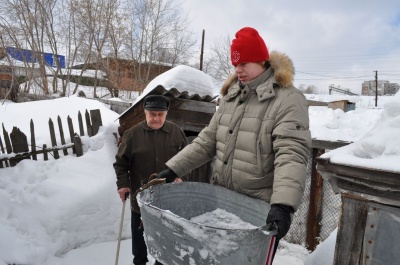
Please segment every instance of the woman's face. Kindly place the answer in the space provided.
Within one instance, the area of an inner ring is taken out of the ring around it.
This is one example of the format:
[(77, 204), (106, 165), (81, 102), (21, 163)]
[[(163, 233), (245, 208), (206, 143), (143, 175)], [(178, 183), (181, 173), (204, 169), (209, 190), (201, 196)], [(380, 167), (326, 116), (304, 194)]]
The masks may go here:
[(266, 62), (250, 62), (246, 63), (242, 63), (235, 66), (235, 71), (238, 77), (242, 84), (245, 84), (253, 80), (263, 73), (265, 71), (264, 64)]
[(147, 124), (151, 129), (156, 130), (160, 129), (164, 124), (166, 119), (167, 113), (167, 111), (156, 111), (144, 110)]

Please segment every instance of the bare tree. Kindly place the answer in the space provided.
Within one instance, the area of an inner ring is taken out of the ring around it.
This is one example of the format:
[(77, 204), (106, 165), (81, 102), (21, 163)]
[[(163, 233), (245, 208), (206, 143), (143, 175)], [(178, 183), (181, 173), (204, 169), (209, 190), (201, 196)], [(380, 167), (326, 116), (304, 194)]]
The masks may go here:
[[(142, 87), (154, 77), (153, 67), (167, 64), (172, 67), (178, 64), (187, 63), (191, 56), (191, 49), (195, 43), (188, 28), (188, 19), (183, 15), (180, 0), (32, 0), (3, 0), (3, 5), (0, 11), (0, 28), (3, 45), (32, 51), (34, 60), (25, 59), (25, 70), (31, 68), (33, 73), (38, 72), (41, 80), (40, 84), (45, 93), (58, 93), (57, 78), (62, 76), (63, 82), (61, 95), (66, 95), (66, 89), (71, 79), (72, 67), (79, 68), (80, 63), (82, 68), (78, 77), (73, 80), (76, 84), (73, 94), (77, 92), (78, 85), (83, 79), (83, 73), (89, 67), (95, 70), (94, 85), (94, 94), (96, 98), (96, 89), (101, 78), (99, 69), (103, 70), (109, 76), (108, 60), (109, 56), (116, 59), (133, 59), (135, 68), (132, 74), (137, 84)], [(54, 67), (49, 67), (43, 58), (44, 53), (60, 54), (65, 51), (67, 69), (61, 69), (60, 63), (56, 58)], [(117, 96), (119, 80), (113, 81), (108, 86), (111, 96)], [(51, 91), (47, 78), (48, 74), (54, 77)], [(27, 79), (26, 90), (30, 87), (29, 82), (36, 82), (37, 78)]]
[(311, 85), (307, 86), (307, 88), (301, 91), (305, 94), (318, 94), (319, 92), (316, 86), (314, 85)]
[[(113, 8), (116, 1), (112, 0), (83, 0), (81, 1), (71, 1), (71, 7), (74, 11), (74, 24), (78, 27), (80, 32), (78, 34), (83, 37), (80, 49), (80, 54), (83, 59), (83, 63), (84, 67), (81, 73), (80, 79), (87, 64), (93, 62), (95, 71), (94, 84), (94, 97), (97, 97), (96, 92), (98, 76), (98, 70), (101, 69), (101, 63), (103, 48), (108, 36), (112, 14), (115, 10)], [(76, 89), (75, 87), (74, 93), (76, 93)]]
[(190, 55), (190, 50), (196, 42), (192, 40), (192, 34), (188, 29), (187, 17), (183, 16), (181, 5), (179, 2), (172, 0), (138, 0), (128, 4), (131, 11), (131, 26), (129, 33), (131, 38), (127, 48), (132, 59), (137, 62), (137, 66), (135, 70), (135, 78), (137, 82), (144, 84), (150, 81), (149, 79), (151, 70), (155, 63), (170, 63), (171, 66), (186, 61)]
[[(116, 8), (119, 12), (115, 12), (113, 17), (111, 19), (108, 42), (106, 42), (105, 47), (107, 54), (107, 64), (103, 68), (109, 78), (112, 74), (111, 71), (113, 71), (114, 81), (110, 78), (108, 80), (109, 84), (108, 87), (111, 97), (118, 97), (119, 91), (118, 84), (122, 83), (121, 82), (122, 68), (118, 59), (120, 56), (124, 57), (123, 49), (126, 42), (130, 40), (127, 38), (129, 26), (127, 22), (127, 17), (130, 17), (128, 12), (120, 2)], [(110, 59), (110, 55), (115, 64), (112, 70), (108, 63)]]
[(230, 58), (230, 53), (231, 39), (228, 34), (227, 35), (216, 40), (212, 46), (210, 54), (205, 61), (205, 72), (212, 76), (215, 80), (220, 81), (224, 80), (233, 73), (234, 68), (232, 66)]
[[(38, 65), (39, 71), (42, 82), (37, 84), (43, 88), (44, 93), (48, 94), (48, 82), (46, 72), (46, 64), (44, 60), (43, 52), (45, 47), (45, 32), (46, 16), (42, 7), (41, 1), (17, 0), (9, 0), (4, 2), (2, 16), (2, 30), (7, 32), (9, 35), (9, 40), (13, 40), (13, 45), (18, 49), (22, 49), (21, 41), (25, 42), (25, 46), (31, 50), (33, 54), (32, 59), (32, 67), (35, 61)], [(25, 61), (27, 67), (30, 62), (27, 57)]]

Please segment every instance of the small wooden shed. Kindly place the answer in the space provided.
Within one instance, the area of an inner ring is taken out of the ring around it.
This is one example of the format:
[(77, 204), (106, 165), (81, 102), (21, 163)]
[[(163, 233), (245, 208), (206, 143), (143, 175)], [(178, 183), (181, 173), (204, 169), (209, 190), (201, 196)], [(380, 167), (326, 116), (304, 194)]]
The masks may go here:
[(335, 164), (331, 163), (328, 158), (317, 158), (318, 165), (317, 168), (323, 178), (329, 180), (334, 191), (341, 194), (342, 200), (342, 208), (338, 228), (333, 265), (362, 265), (385, 264), (400, 264), (400, 257), (398, 252), (400, 243), (400, 173), (350, 166)]
[(350, 102), (347, 100), (339, 100), (337, 101), (333, 101), (328, 103), (328, 107), (334, 109), (341, 109), (345, 112), (352, 110), (355, 110), (355, 103), (351, 102)]
[[(168, 97), (170, 101), (170, 108), (166, 119), (179, 125), (183, 129), (188, 140), (190, 142), (196, 137), (203, 128), (207, 126), (216, 110), (216, 103), (213, 97), (209, 95), (201, 97), (197, 94), (191, 95), (186, 91), (180, 92), (176, 88), (166, 89), (161, 85), (157, 85), (151, 92), (145, 95), (162, 95)], [(139, 101), (137, 102), (119, 116), (120, 133), (145, 119), (143, 104), (144, 97)], [(209, 182), (213, 166), (211, 162), (195, 170), (191, 175), (190, 180), (193, 181)]]
[(11, 66), (4, 65), (0, 65), (0, 99), (8, 99), (14, 101), (16, 101), (18, 92), (19, 92), (19, 85), (17, 80), (13, 73)]

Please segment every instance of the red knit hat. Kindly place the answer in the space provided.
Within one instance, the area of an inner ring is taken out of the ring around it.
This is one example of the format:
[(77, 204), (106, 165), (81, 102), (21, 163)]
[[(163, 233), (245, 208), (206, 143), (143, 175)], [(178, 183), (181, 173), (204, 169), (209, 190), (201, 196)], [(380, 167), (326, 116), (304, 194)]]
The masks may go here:
[(236, 66), (241, 63), (254, 62), (259, 62), (264, 61), (269, 59), (269, 53), (265, 43), (255, 28), (246, 27), (239, 30), (235, 35), (236, 39), (232, 39), (231, 52), (231, 59), (232, 65)]

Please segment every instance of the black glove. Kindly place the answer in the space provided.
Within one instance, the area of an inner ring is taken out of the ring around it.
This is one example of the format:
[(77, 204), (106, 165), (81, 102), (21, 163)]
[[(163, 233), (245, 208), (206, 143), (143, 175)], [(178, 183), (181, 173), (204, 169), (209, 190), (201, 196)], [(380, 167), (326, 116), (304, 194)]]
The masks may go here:
[(178, 177), (172, 170), (168, 168), (168, 169), (162, 171), (158, 174), (158, 178), (165, 178), (167, 183), (173, 182), (177, 177), (178, 179)]
[(290, 206), (283, 205), (279, 204), (273, 204), (275, 205), (271, 205), (271, 208), (268, 214), (266, 221), (267, 225), (272, 223), (275, 222), (278, 227), (278, 234), (276, 235), (276, 239), (279, 240), (285, 236), (288, 232), (291, 224), (291, 215), (294, 211), (292, 207)]

